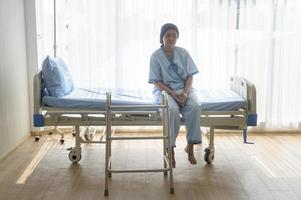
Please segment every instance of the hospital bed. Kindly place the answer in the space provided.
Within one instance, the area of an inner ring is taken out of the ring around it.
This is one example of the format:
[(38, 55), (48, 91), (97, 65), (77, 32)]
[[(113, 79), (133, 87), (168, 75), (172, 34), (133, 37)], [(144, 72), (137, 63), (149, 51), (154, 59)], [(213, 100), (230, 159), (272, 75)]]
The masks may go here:
[[(57, 126), (75, 126), (75, 147), (70, 148), (69, 159), (73, 162), (78, 162), (81, 158), (81, 143), (106, 143), (108, 155), (106, 157), (106, 163), (108, 167), (105, 172), (110, 176), (112, 172), (118, 173), (118, 170), (110, 170), (111, 140), (107, 143), (111, 133), (111, 126), (162, 126), (162, 117), (160, 116), (158, 104), (154, 104), (151, 94), (145, 92), (134, 91), (114, 90), (95, 88), (76, 88), (69, 94), (60, 98), (49, 96), (42, 96), (43, 82), (42, 73), (38, 72), (35, 76), (34, 81), (34, 127)], [(230, 89), (209, 91), (204, 90), (198, 91), (201, 110), (200, 122), (202, 127), (209, 127), (209, 146), (205, 149), (204, 160), (209, 164), (213, 162), (215, 153), (214, 140), (214, 130), (219, 129), (242, 130), (244, 143), (247, 143), (247, 130), (248, 126), (257, 126), (256, 99), (256, 89), (254, 85), (242, 77), (234, 76), (230, 78)], [(80, 130), (80, 127), (89, 127), (92, 126), (103, 126), (107, 127), (99, 141), (95, 141), (89, 137), (89, 132), (83, 137), (83, 132), (87, 132), (87, 129)], [(171, 169), (167, 159), (164, 163), (164, 174)], [(166, 132), (166, 127), (163, 122), (163, 127), (165, 134), (163, 139), (168, 139)], [(164, 142), (164, 154), (168, 155), (166, 142)], [(138, 170), (128, 170), (125, 172), (141, 172)], [(151, 138), (145, 137), (145, 139), (153, 139)], [(171, 186), (171, 192), (174, 187)]]
[[(244, 143), (247, 143), (247, 130), (248, 126), (257, 126), (256, 97), (256, 90), (255, 86), (244, 78), (235, 76), (230, 78), (230, 90), (220, 90), (208, 91), (204, 90), (199, 92), (199, 98), (201, 110), (201, 127), (210, 127), (209, 138), (209, 147), (205, 149), (205, 153), (204, 158), (207, 163), (211, 163), (214, 158), (214, 130), (219, 129), (242, 130)], [(79, 127), (84, 126), (106, 126), (106, 103), (107, 97), (106, 93), (111, 90), (104, 88), (75, 88), (68, 96), (61, 98), (46, 96), (42, 97), (41, 93), (43, 84), (42, 73), (38, 72), (35, 76), (34, 81), (34, 127), (57, 126), (71, 126), (78, 127), (75, 136), (84, 135), (80, 132)], [(138, 109), (129, 111), (123, 110), (118, 112), (114, 111), (112, 115), (112, 126), (162, 126), (162, 121), (158, 110), (148, 110)], [(119, 90), (115, 90), (111, 92), (113, 105), (130, 105), (134, 104), (145, 105), (154, 104), (151, 94), (149, 92), (132, 90), (131, 91)], [(86, 134), (85, 139), (81, 138), (76, 138), (76, 146), (80, 146), (81, 143), (94, 143), (97, 141), (89, 141)], [(78, 161), (80, 153), (76, 151), (77, 159), (69, 159), (74, 162)]]

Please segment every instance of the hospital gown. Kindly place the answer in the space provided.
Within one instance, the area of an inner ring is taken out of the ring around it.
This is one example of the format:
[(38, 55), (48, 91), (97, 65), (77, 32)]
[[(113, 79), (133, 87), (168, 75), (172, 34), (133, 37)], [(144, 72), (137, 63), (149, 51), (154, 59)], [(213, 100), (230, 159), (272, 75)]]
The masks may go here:
[[(179, 94), (183, 92), (185, 84), (185, 80), (189, 77), (199, 72), (196, 66), (188, 52), (183, 48), (179, 47), (175, 47), (174, 49), (172, 58), (168, 58), (165, 53), (162, 47), (155, 51), (152, 55), (150, 59), (149, 83), (155, 83), (159, 81), (163, 82), (165, 85)], [(189, 92), (187, 103), (183, 106), (179, 106), (176, 102), (172, 97), (173, 96), (168, 95), (169, 111), (169, 126), (172, 146), (175, 147), (176, 145), (175, 141), (179, 131), (180, 127), (180, 112), (184, 119), (187, 133), (186, 137), (188, 144), (198, 144), (202, 142), (200, 131), (200, 108), (198, 102), (196, 91), (192, 88)], [(162, 94), (159, 88), (155, 87), (153, 93), (156, 101), (160, 103)]]

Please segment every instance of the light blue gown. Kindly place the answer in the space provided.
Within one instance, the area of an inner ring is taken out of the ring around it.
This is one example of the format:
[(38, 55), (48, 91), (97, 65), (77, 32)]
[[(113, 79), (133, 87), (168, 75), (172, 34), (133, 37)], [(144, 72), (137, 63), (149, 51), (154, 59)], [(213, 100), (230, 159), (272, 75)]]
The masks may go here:
[[(149, 83), (155, 83), (161, 81), (167, 86), (174, 91), (179, 94), (183, 93), (185, 81), (188, 77), (193, 75), (199, 72), (194, 62), (188, 52), (188, 51), (183, 48), (179, 47), (175, 47), (174, 49), (172, 58), (169, 59), (162, 48), (155, 51), (152, 55), (150, 59)], [(198, 144), (202, 142), (201, 134), (200, 129), (200, 108), (198, 103), (197, 94), (193, 88), (189, 91), (187, 103), (183, 106), (179, 106), (172, 97), (173, 96), (168, 95), (169, 111), (169, 120), (171, 140), (172, 146), (175, 147), (176, 145), (176, 138), (178, 134), (180, 127), (180, 114), (183, 116), (187, 133), (186, 137), (188, 144)], [(153, 93), (156, 101), (160, 103), (161, 97), (161, 92), (159, 88), (155, 87)]]

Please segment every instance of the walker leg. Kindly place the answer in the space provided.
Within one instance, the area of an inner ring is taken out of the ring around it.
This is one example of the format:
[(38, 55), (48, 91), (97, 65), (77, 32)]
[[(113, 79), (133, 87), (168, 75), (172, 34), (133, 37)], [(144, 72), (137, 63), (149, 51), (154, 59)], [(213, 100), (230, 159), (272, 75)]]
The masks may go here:
[(109, 195), (108, 186), (109, 171), (108, 167), (109, 169), (108, 163), (109, 165), (109, 135), (108, 130), (110, 129), (106, 129), (107, 131), (106, 135), (107, 135), (106, 139), (106, 143), (105, 158), (105, 185), (104, 196), (108, 196)]

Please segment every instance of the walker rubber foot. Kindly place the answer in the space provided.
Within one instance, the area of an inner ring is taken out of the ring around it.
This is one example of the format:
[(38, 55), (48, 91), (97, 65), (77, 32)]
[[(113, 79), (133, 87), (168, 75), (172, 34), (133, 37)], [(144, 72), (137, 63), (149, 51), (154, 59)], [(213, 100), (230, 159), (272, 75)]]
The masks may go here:
[(109, 194), (109, 193), (108, 189), (105, 189), (104, 192), (104, 196), (108, 196)]

